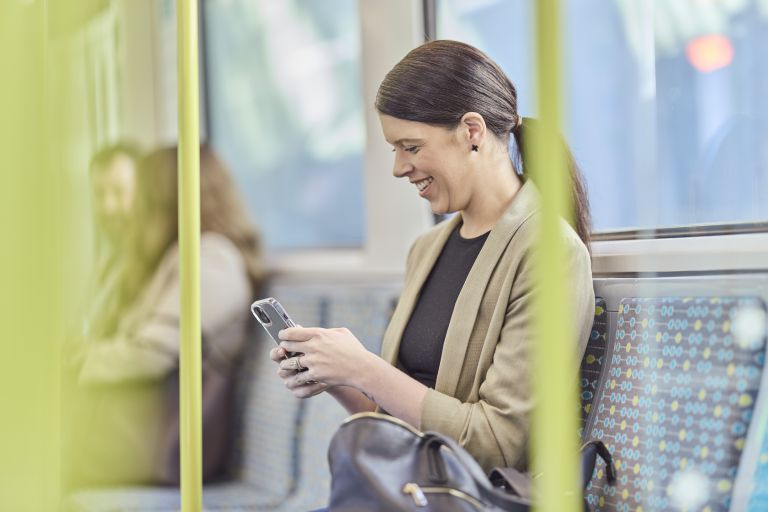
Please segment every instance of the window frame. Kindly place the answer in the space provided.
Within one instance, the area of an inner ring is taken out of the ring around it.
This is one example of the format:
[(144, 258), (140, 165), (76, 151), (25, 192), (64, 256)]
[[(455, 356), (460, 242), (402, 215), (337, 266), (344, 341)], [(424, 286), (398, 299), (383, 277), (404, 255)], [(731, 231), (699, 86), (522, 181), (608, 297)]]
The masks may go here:
[[(710, 222), (676, 225), (666, 225), (637, 228), (602, 229), (590, 232), (592, 242), (660, 239), (723, 236), (741, 234), (756, 234), (768, 232), (768, 219), (762, 220)], [(643, 19), (639, 21), (638, 38), (641, 45), (646, 48), (645, 58), (638, 62), (641, 78), (653, 91), (653, 96), (655, 101), (656, 65), (655, 59), (656, 51), (653, 17), (654, 13), (653, 0), (641, 0), (637, 7)], [(438, 0), (423, 0), (425, 13), (429, 12), (431, 18), (425, 20), (425, 26), (432, 38), (437, 38), (437, 21), (439, 14)], [(657, 145), (655, 132), (656, 116), (650, 113), (637, 123), (647, 131), (648, 140), (652, 141), (653, 150), (648, 153), (656, 155)], [(435, 217), (436, 224), (444, 219)], [(650, 192), (650, 188), (640, 192)], [(643, 164), (652, 163), (644, 160)]]
[(378, 87), (386, 74), (407, 52), (424, 42), (425, 19), (424, 14), (425, 3), (408, 0), (391, 0), (387, 2), (372, 2), (358, 0), (358, 14), (360, 22), (361, 52), (361, 84), (363, 95), (366, 136), (363, 156), (364, 206), (365, 226), (362, 246), (358, 248), (283, 249), (266, 251), (267, 268), (274, 278), (307, 279), (327, 278), (362, 279), (374, 278), (401, 279), (404, 274), (405, 263), (410, 246), (417, 237), (435, 224), (429, 205), (415, 193), (409, 183), (392, 178), (392, 150), (382, 136), (377, 113), (373, 107)]
[(601, 230), (591, 233), (592, 241), (640, 240), (647, 239), (686, 238), (694, 237), (715, 236), (755, 233), (768, 233), (768, 221), (755, 221), (757, 222), (696, 224), (668, 227), (641, 229)]
[[(350, 249), (329, 248), (272, 250), (266, 253), (267, 266), (274, 276), (301, 278), (343, 276), (350, 279), (374, 276), (402, 277), (409, 247), (415, 238), (436, 223), (427, 205), (405, 185), (391, 176), (391, 152), (380, 134), (377, 116), (372, 106), (365, 109), (366, 139), (364, 154), (364, 186), (366, 223), (362, 247)], [(595, 276), (639, 275), (691, 272), (768, 270), (768, 221), (708, 224), (640, 229), (599, 230), (592, 233), (593, 272)], [(362, 84), (365, 105), (373, 105), (376, 90), (385, 73), (408, 51), (436, 34), (436, 0), (393, 0), (385, 6), (359, 0), (358, 5), (361, 26)], [(398, 204), (398, 209), (392, 209), (390, 204)]]

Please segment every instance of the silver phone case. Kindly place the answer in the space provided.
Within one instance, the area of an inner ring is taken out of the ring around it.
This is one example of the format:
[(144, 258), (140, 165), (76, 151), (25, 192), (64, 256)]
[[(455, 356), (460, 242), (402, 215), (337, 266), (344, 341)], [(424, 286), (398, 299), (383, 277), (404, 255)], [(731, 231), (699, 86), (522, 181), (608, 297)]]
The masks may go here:
[[(274, 341), (278, 344), (280, 343), (278, 332), (283, 329), (296, 326), (296, 325), (278, 301), (272, 297), (268, 297), (254, 302), (251, 306), (252, 313)], [(270, 322), (265, 322), (256, 311), (257, 306), (265, 313)]]

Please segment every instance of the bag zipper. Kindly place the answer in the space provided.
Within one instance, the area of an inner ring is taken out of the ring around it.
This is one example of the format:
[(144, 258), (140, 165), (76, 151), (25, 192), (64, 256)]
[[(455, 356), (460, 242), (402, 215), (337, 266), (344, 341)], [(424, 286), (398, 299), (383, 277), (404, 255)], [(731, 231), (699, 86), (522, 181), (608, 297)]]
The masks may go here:
[(415, 483), (406, 483), (402, 490), (403, 494), (409, 494), (417, 507), (424, 507), (428, 505), (427, 494), (446, 494), (462, 500), (468, 503), (479, 511), (485, 510), (483, 503), (476, 498), (464, 492), (457, 489), (444, 487), (422, 487)]
[(424, 437), (424, 433), (418, 430), (406, 422), (390, 415), (374, 412), (362, 412), (351, 415), (342, 422), (342, 426), (359, 419), (370, 418), (382, 420), (392, 423), (404, 428), (417, 436), (422, 438)]

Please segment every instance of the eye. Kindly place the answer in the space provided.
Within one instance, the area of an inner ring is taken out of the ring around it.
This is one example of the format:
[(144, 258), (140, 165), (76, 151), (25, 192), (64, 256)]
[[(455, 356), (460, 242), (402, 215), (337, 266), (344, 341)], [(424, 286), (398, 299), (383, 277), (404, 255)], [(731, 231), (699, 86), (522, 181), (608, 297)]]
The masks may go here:
[(418, 153), (419, 149), (419, 147), (417, 146), (410, 146), (404, 148), (404, 151), (410, 152), (415, 154)]

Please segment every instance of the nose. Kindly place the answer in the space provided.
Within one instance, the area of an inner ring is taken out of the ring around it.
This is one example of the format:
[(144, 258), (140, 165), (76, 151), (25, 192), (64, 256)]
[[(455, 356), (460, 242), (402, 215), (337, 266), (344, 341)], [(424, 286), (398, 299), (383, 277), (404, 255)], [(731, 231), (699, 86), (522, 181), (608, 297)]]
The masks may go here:
[(414, 166), (404, 157), (396, 154), (393, 170), (393, 177), (400, 178), (406, 176), (414, 170)]

